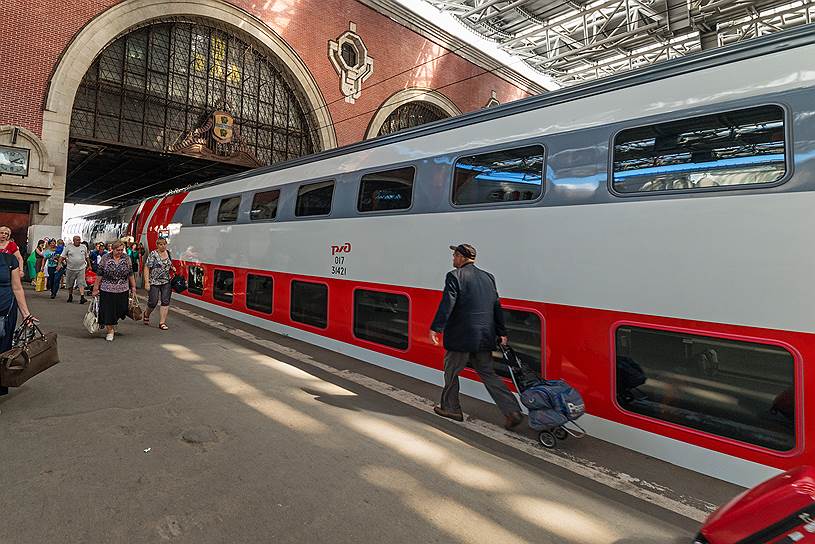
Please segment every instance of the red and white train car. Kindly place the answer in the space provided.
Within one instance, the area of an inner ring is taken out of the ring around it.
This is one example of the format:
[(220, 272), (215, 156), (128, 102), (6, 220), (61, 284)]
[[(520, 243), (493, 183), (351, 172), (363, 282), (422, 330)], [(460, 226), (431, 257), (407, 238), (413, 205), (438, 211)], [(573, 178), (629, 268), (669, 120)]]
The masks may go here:
[[(813, 293), (815, 202), (815, 29), (804, 28), (662, 64), (636, 73), (555, 92), (147, 200), (135, 206), (95, 214), (66, 226), (66, 233), (82, 232), (90, 240), (131, 234), (153, 248), (158, 236), (169, 236), (171, 253), (188, 276), (190, 289), (182, 301), (439, 384), (443, 351), (429, 342), (428, 331), (450, 263), (449, 244), (470, 243), (478, 249), (478, 265), (495, 274), (510, 326), (510, 341), (548, 377), (564, 377), (583, 393), (588, 411), (586, 426), (594, 436), (733, 482), (750, 485), (791, 466), (815, 462), (807, 421), (815, 419), (815, 404), (808, 393), (815, 374), (815, 297)], [(485, 399), (487, 395), (473, 373), (463, 392)]]

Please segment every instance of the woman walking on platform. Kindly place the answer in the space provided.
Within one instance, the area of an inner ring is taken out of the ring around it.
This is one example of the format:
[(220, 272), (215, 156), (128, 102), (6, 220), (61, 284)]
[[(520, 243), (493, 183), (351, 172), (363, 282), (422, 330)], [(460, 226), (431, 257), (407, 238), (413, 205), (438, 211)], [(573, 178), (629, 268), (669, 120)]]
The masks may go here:
[(171, 272), (175, 272), (167, 247), (167, 239), (158, 239), (156, 243), (157, 249), (150, 253), (144, 265), (144, 288), (149, 291), (147, 308), (143, 318), (145, 325), (149, 325), (149, 316), (161, 300), (159, 329), (165, 330), (169, 328), (166, 324), (171, 296)]
[(128, 290), (135, 295), (136, 288), (131, 261), (125, 253), (124, 242), (117, 241), (112, 244), (112, 252), (103, 256), (97, 268), (97, 278), (93, 290), (93, 296), (99, 296), (99, 324), (106, 328), (106, 341), (114, 341), (114, 327), (120, 319), (125, 319), (128, 313), (129, 299)]
[[(3, 319), (2, 328), (3, 336), (0, 340), (0, 354), (11, 349), (14, 332), (17, 322), (17, 316), (18, 308), (24, 319), (30, 315), (18, 269), (20, 264), (14, 255), (0, 253), (0, 315)], [(8, 394), (8, 389), (0, 386), (0, 396)]]

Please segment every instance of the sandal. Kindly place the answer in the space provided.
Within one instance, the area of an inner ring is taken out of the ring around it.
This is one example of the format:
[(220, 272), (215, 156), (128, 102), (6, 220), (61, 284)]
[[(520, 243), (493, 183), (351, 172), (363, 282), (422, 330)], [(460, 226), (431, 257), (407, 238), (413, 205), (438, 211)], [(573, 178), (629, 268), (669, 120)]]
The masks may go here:
[(144, 325), (149, 326), (149, 315), (144, 315), (143, 320)]
[(158, 327), (161, 330), (167, 330), (170, 328), (164, 323), (160, 323)]

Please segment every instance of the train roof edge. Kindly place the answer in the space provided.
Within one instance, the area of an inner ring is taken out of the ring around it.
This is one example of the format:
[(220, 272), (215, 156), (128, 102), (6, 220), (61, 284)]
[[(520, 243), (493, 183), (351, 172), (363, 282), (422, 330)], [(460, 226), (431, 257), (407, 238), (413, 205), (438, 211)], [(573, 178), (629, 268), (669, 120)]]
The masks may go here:
[[(455, 129), (509, 115), (558, 104), (717, 66), (734, 61), (805, 46), (815, 43), (815, 23), (802, 26), (742, 42), (669, 60), (641, 69), (521, 99), (508, 103), (407, 129), (391, 134), (323, 151), (310, 155), (261, 167), (190, 186), (140, 198), (114, 208), (121, 209), (152, 198), (160, 198), (181, 192), (199, 189), (241, 180), (261, 174), (278, 171), (319, 161), (428, 135), (445, 130)], [(101, 210), (81, 217), (87, 219), (111, 215), (114, 210)]]

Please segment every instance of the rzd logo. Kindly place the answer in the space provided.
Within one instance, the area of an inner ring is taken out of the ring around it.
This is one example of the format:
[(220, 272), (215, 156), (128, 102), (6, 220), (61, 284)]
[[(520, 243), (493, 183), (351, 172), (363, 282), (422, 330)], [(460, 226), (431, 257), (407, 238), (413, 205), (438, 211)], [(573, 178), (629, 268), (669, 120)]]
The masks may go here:
[(331, 248), (332, 255), (343, 253), (350, 253), (352, 247), (350, 242), (346, 242), (345, 244), (341, 245), (332, 245)]

